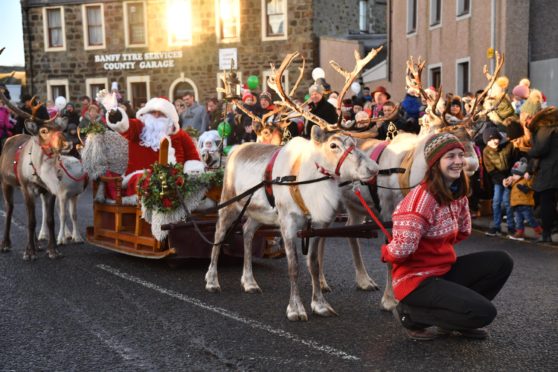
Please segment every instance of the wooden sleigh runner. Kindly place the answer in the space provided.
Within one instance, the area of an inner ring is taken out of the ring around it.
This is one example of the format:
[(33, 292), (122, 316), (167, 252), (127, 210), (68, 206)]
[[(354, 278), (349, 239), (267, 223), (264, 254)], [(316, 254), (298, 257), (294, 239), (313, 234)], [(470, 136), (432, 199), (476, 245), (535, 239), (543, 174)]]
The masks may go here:
[[(181, 221), (173, 224), (166, 224), (162, 228), (168, 231), (168, 236), (160, 242), (153, 236), (150, 223), (143, 219), (140, 202), (135, 205), (127, 205), (122, 203), (122, 177), (110, 177), (102, 176), (93, 182), (93, 196), (97, 193), (100, 183), (114, 183), (116, 191), (116, 199), (111, 203), (93, 201), (93, 226), (87, 227), (86, 234), (87, 241), (96, 246), (117, 252), (133, 256), (152, 259), (171, 259), (204, 258), (210, 257), (212, 245), (203, 239), (199, 232), (209, 241), (213, 241), (217, 214), (192, 213), (200, 232), (197, 231), (193, 223)], [(244, 254), (242, 230), (238, 228), (230, 234), (225, 244), (224, 254), (241, 258)], [(159, 156), (159, 163), (165, 165), (168, 152), (168, 141), (162, 140)], [(216, 188), (208, 191), (206, 196), (218, 202), (220, 197), (220, 189)], [(262, 233), (255, 237), (255, 247), (261, 247), (265, 243)], [(254, 256), (262, 256), (262, 249), (255, 249)]]

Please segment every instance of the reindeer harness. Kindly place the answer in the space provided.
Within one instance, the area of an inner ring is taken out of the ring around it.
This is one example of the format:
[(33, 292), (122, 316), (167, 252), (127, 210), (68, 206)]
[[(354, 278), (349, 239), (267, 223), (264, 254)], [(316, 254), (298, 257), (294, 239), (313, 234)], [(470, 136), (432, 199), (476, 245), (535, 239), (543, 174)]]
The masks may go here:
[[(272, 185), (275, 184), (279, 184), (288, 185), (291, 196), (304, 215), (308, 218), (310, 217), (310, 212), (305, 203), (301, 195), (298, 182), (295, 183), (300, 170), (301, 162), (300, 156), (296, 159), (291, 168), (291, 176), (282, 177), (277, 180), (272, 180), (272, 170), (278, 155), (282, 148), (278, 148), (273, 154), (269, 162), (266, 167), (264, 174), (264, 191), (269, 203), (272, 207), (275, 207), (275, 199), (273, 194)], [(317, 169), (324, 177), (309, 181), (316, 182), (328, 179), (332, 179), (340, 176), (340, 170), (342, 165), (351, 152), (355, 149), (355, 145), (350, 145), (344, 152), (338, 161), (335, 170), (333, 174), (322, 166), (317, 163), (315, 165)], [(287, 182), (275, 182), (279, 180), (284, 181), (289, 181)]]

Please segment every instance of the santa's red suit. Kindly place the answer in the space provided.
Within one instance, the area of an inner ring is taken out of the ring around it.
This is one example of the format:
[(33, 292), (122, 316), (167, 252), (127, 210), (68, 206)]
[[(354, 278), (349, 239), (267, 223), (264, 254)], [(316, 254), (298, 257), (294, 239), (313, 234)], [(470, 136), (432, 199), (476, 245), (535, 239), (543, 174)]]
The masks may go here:
[(127, 139), (129, 147), (128, 156), (128, 164), (123, 183), (126, 191), (122, 193), (124, 197), (136, 194), (136, 185), (144, 170), (151, 167), (153, 163), (157, 162), (159, 158), (159, 150), (157, 145), (155, 149), (146, 144), (142, 135), (145, 125), (145, 118), (150, 112), (158, 111), (164, 114), (171, 122), (170, 126), (162, 136), (166, 135), (170, 138), (169, 155), (169, 163), (184, 163), (189, 160), (201, 160), (195, 144), (189, 135), (180, 128), (178, 122), (178, 115), (173, 105), (167, 100), (160, 98), (153, 98), (141, 109), (136, 113), (137, 119), (129, 119), (124, 110), (119, 109), (122, 118), (116, 122), (111, 122), (110, 116), (107, 112), (107, 125)]

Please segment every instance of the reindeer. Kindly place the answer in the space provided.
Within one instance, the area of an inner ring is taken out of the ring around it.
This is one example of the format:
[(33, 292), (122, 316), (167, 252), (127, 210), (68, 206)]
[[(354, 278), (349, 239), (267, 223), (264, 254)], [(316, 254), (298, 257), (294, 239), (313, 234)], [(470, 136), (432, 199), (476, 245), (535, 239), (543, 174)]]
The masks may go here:
[[(69, 242), (78, 243), (82, 243), (83, 239), (79, 231), (77, 219), (77, 203), (78, 197), (82, 194), (86, 187), (88, 182), (88, 176), (84, 169), (80, 160), (72, 156), (60, 155), (59, 165), (62, 171), (59, 186), (59, 192), (57, 195), (57, 200), (59, 215), (59, 230), (56, 244), (61, 245)], [(41, 228), (38, 237), (39, 240), (46, 240), (48, 228), (46, 214), (47, 201), (45, 195), (41, 193), (42, 219)], [(72, 225), (71, 232), (66, 225), (66, 206), (68, 208)]]
[(31, 115), (14, 106), (0, 91), (0, 98), (14, 114), (26, 117), (25, 126), (30, 135), (21, 134), (11, 137), (5, 142), (0, 159), (0, 178), (6, 211), (6, 218), (4, 236), (0, 247), (0, 251), (5, 252), (11, 250), (10, 229), (14, 206), (13, 199), (13, 189), (18, 186), (22, 192), (26, 206), (28, 221), (28, 234), (27, 245), (23, 256), (23, 260), (35, 260), (37, 249), (35, 235), (36, 222), (34, 197), (36, 193), (46, 194), (46, 221), (49, 238), (47, 249), (49, 258), (56, 258), (60, 256), (55, 239), (54, 228), (54, 214), (55, 196), (59, 193), (61, 174), (59, 160), (61, 152), (70, 150), (72, 144), (66, 140), (63, 134), (64, 128), (55, 123), (56, 117), (50, 120), (37, 119), (36, 114), (40, 106), (40, 102), (33, 106)]
[[(469, 116), (456, 125), (450, 126), (445, 120), (443, 113), (439, 113), (437, 109), (441, 93), (441, 88), (432, 96), (427, 94), (422, 88), (421, 77), (425, 62), (420, 60), (415, 64), (411, 56), (407, 64), (407, 87), (413, 87), (418, 90), (427, 103), (426, 117), (419, 135), (408, 133), (398, 134), (389, 144), (373, 139), (360, 138), (357, 146), (369, 156), (372, 156), (382, 170), (406, 169), (404, 173), (391, 173), (387, 175), (379, 175), (376, 180), (378, 198), (381, 204), (376, 208), (381, 210), (381, 217), (383, 221), (389, 221), (395, 208), (407, 193), (423, 179), (427, 169), (426, 161), (424, 157), (424, 145), (433, 133), (444, 131), (449, 131), (456, 135), (465, 147), (465, 164), (464, 170), (469, 177), (478, 169), (479, 164), (471, 134), (474, 121), (481, 116), (480, 103), (496, 79), (491, 79), (477, 100)], [(350, 188), (343, 188), (343, 201), (348, 213), (348, 225), (362, 222), (368, 215)], [(374, 282), (370, 279), (362, 263), (358, 240), (350, 238), (349, 243), (352, 249), (355, 264), (357, 284), (360, 289), (378, 289)], [(388, 266), (387, 282), (381, 302), (381, 307), (386, 310), (391, 310), (398, 304), (393, 296), (391, 277), (391, 267)], [(330, 290), (322, 270), (324, 245), (323, 241), (319, 244), (320, 278), (320, 284), (325, 291)], [(362, 187), (361, 192), (368, 204), (373, 204), (372, 190), (367, 187)], [(498, 56), (498, 62), (494, 77), (501, 70), (503, 59)], [(371, 155), (377, 150), (379, 146), (386, 146), (379, 155)]]
[[(325, 227), (334, 220), (340, 201), (339, 184), (346, 181), (365, 181), (377, 175), (378, 166), (355, 147), (352, 138), (338, 131), (332, 132), (329, 124), (295, 104), (284, 90), (281, 83), (281, 75), (299, 54), (293, 53), (287, 55), (279, 68), (269, 80), (269, 86), (277, 92), (283, 101), (280, 105), (293, 110), (319, 124), (313, 128), (310, 141), (297, 136), (283, 147), (254, 143), (241, 144), (230, 157), (226, 168), (221, 200), (228, 200), (244, 192), (264, 179), (270, 180), (293, 174), (297, 181), (306, 181), (328, 177), (320, 182), (294, 186), (286, 186), (267, 183), (264, 192), (261, 188), (254, 192), (246, 209), (247, 219), (243, 226), (244, 240), (244, 262), (241, 283), (242, 290), (249, 293), (262, 292), (252, 273), (252, 241), (255, 231), (263, 224), (279, 226), (285, 245), (291, 289), (289, 302), (286, 312), (287, 318), (292, 321), (307, 320), (307, 314), (300, 297), (297, 281), (299, 269), (295, 241), (297, 231), (310, 223), (314, 227)], [(237, 201), (219, 211), (210, 265), (205, 276), (206, 290), (217, 293), (221, 288), (218, 279), (217, 264), (221, 243), (233, 222), (239, 215), (245, 201)], [(311, 310), (322, 317), (336, 315), (335, 311), (324, 297), (318, 280), (317, 241), (315, 238), (309, 246), (308, 262), (312, 280), (312, 295)]]

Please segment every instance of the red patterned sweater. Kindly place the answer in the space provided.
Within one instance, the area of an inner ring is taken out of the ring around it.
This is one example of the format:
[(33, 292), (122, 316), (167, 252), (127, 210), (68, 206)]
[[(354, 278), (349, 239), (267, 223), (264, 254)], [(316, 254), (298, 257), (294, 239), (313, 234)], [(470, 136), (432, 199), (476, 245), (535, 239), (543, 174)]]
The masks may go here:
[(398, 205), (393, 215), (392, 241), (382, 247), (382, 261), (393, 263), (392, 274), (392, 281), (395, 298), (401, 300), (416, 288), (425, 279), (432, 276), (440, 276), (447, 273), (456, 260), (456, 256), (453, 245), (469, 236), (471, 232), (471, 221), (467, 198), (463, 197), (443, 206), (438, 203), (423, 183), (410, 192)]

